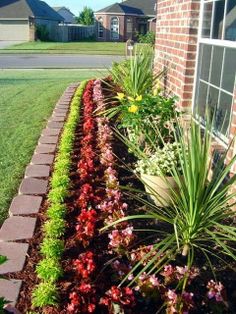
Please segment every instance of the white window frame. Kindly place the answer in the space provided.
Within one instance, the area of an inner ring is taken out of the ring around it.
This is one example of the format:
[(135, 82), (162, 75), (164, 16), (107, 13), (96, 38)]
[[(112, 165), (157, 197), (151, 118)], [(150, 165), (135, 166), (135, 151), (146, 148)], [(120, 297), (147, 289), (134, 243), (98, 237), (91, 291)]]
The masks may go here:
[[(98, 21), (98, 31), (97, 29), (98, 33), (98, 38), (104, 38), (104, 33), (103, 18), (101, 17), (99, 17), (97, 21)], [(102, 36), (100, 36), (100, 33), (102, 33)]]
[[(113, 41), (121, 39), (120, 38), (120, 21), (119, 17), (115, 16), (113, 16), (112, 18), (111, 16), (110, 23), (110, 39), (113, 40)], [(117, 38), (113, 38), (112, 35), (114, 32), (112, 30), (112, 21), (114, 20), (116, 19), (118, 23), (118, 27), (117, 34), (118, 34)]]
[[(201, 0), (200, 11), (199, 27), (198, 32), (198, 39), (196, 59), (195, 72), (194, 83), (193, 94), (194, 96), (192, 102), (192, 112), (194, 112), (195, 102), (197, 94), (197, 85), (198, 81), (202, 82), (219, 90), (218, 101), (218, 105), (219, 103), (221, 91), (231, 96), (232, 96), (231, 110), (229, 122), (232, 118), (232, 110), (234, 99), (234, 91), (231, 93), (227, 91), (220, 87), (214, 85), (199, 78), (198, 75), (199, 66), (200, 62), (199, 57), (200, 59), (200, 44), (207, 44), (215, 47), (216, 46), (228, 48), (232, 48), (236, 49), (236, 41), (224, 40), (223, 36), (225, 36), (226, 9), (227, 9), (229, 0), (225, 0), (225, 7), (223, 25), (222, 32), (222, 38), (218, 39), (206, 38), (202, 37), (203, 22), (204, 12), (204, 5), (208, 3), (213, 3), (213, 15), (214, 13), (215, 3), (220, 0)], [(225, 145), (225, 143), (229, 143), (230, 139), (229, 136), (226, 136), (216, 131), (217, 138), (221, 140), (223, 145)], [(212, 37), (213, 28), (213, 24), (214, 18), (212, 18), (211, 23), (211, 32), (210, 37)], [(222, 86), (223, 74), (222, 70), (220, 81), (220, 86)], [(234, 86), (236, 86), (236, 75), (235, 77)], [(223, 62), (225, 55), (225, 50), (223, 56)], [(209, 94), (208, 92), (207, 97), (208, 101)], [(201, 117), (196, 117), (200, 119), (201, 122)], [(209, 74), (211, 70), (210, 68)]]

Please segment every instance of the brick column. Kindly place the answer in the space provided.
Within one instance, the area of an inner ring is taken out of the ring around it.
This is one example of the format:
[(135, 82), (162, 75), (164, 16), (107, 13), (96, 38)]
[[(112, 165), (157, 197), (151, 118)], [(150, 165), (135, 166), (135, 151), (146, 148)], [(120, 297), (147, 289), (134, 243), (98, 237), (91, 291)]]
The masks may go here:
[[(227, 162), (229, 162), (236, 153), (236, 141), (234, 138), (235, 138), (236, 134), (236, 87), (235, 85), (234, 92), (234, 97), (232, 109), (232, 114), (229, 135), (229, 140), (231, 141), (234, 139), (234, 141), (232, 144), (231, 148), (228, 153), (227, 158)], [(234, 164), (231, 170), (233, 172), (231, 173), (236, 173), (236, 164)], [(235, 188), (236, 190), (236, 187)]]
[(157, 9), (156, 45), (155, 48), (156, 53), (155, 60), (155, 67), (156, 71), (160, 71), (166, 69), (167, 73), (162, 82), (166, 94), (175, 94), (179, 99), (178, 105), (186, 109), (191, 108), (192, 104), (193, 91), (196, 60), (197, 42), (199, 21), (200, 9), (200, 0), (158, 0)]

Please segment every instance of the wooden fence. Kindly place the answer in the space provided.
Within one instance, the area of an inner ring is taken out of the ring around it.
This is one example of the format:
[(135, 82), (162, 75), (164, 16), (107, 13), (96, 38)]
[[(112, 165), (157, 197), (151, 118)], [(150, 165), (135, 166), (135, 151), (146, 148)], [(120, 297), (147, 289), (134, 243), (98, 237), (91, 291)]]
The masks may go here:
[(59, 24), (57, 30), (57, 34), (55, 34), (55, 37), (56, 41), (63, 42), (77, 41), (89, 39), (95, 37), (95, 26), (86, 26), (73, 24), (69, 25)]

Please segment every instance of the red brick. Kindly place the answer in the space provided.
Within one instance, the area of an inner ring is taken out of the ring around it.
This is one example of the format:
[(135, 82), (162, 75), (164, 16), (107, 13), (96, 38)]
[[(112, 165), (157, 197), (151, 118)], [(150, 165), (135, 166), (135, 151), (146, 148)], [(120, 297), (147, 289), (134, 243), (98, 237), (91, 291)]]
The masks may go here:
[(36, 214), (38, 213), (41, 206), (42, 201), (42, 197), (40, 196), (21, 195), (17, 195), (12, 201), (9, 211), (10, 215), (23, 215)]
[(191, 105), (192, 94), (194, 79), (196, 59), (197, 42), (197, 38), (199, 19), (200, 3), (193, 0), (186, 0), (182, 1), (178, 0), (158, 0), (157, 13), (156, 42), (156, 48), (155, 67), (156, 73), (167, 66), (168, 70), (165, 80), (164, 88), (167, 94), (177, 94), (179, 101), (178, 105), (185, 107)]
[(0, 242), (6, 241), (27, 240), (32, 238), (33, 236), (36, 224), (36, 218), (22, 217), (14, 216), (5, 220), (0, 230)]

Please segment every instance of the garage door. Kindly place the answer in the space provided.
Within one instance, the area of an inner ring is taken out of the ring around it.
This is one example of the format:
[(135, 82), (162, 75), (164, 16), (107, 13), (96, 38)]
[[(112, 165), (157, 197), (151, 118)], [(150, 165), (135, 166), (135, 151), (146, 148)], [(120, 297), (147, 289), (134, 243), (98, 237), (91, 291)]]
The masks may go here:
[(0, 40), (4, 40), (5, 41), (9, 40), (22, 41), (28, 41), (29, 39), (29, 28), (28, 21), (1, 21), (0, 19)]

